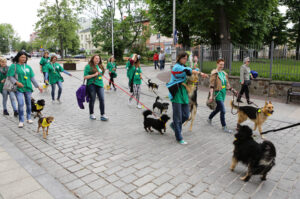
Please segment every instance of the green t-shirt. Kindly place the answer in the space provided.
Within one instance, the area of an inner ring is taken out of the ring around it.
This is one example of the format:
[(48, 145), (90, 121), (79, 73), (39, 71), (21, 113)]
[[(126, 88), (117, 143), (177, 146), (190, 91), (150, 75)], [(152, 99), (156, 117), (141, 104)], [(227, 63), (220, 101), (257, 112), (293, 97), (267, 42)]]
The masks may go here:
[(127, 74), (127, 76), (130, 82), (131, 78), (132, 79), (134, 71), (135, 71), (135, 67), (129, 63), (131, 62), (129, 60), (126, 64)]
[(49, 57), (47, 58), (42, 57), (40, 61), (40, 65), (42, 65), (42, 72), (47, 72), (47, 64), (49, 63), (50, 59)]
[(52, 64), (54, 63), (49, 62), (46, 66), (46, 72), (48, 72), (49, 76), (49, 82), (50, 84), (54, 84), (58, 82), (58, 81), (62, 82), (64, 81), (62, 76), (61, 76), (60, 72), (63, 72), (64, 70), (62, 66), (57, 63)]
[(218, 72), (218, 76), (220, 79), (222, 83), (222, 89), (219, 91), (215, 91), (216, 100), (219, 101), (225, 101), (226, 93), (226, 77), (225, 73), (221, 71), (222, 72)]
[(25, 86), (22, 88), (17, 87), (17, 91), (22, 92), (33, 92), (32, 86), (31, 79), (32, 78), (34, 77), (34, 73), (32, 69), (29, 65), (25, 64), (24, 65), (16, 64), (12, 64), (9, 68), (7, 75), (8, 76), (15, 76), (15, 66), (17, 67), (16, 70), (16, 72), (18, 76), (18, 82), (22, 83)]
[(175, 97), (172, 98), (171, 102), (182, 104), (188, 104), (189, 102), (189, 98), (186, 88), (182, 85), (180, 84), (179, 88), (175, 96)]
[[(96, 77), (91, 78), (87, 80), (87, 85), (94, 84), (101, 87), (104, 87), (103, 80), (102, 78), (103, 72), (99, 67), (98, 64), (96, 67), (99, 73), (100, 71), (101, 73), (101, 75), (99, 75)], [(92, 69), (90, 65), (86, 65), (85, 69), (84, 70), (84, 76), (86, 76), (94, 74), (94, 72), (92, 72)]]
[(114, 68), (117, 69), (116, 63), (114, 62), (108, 62), (107, 64), (107, 68), (109, 71), (110, 72), (114, 73), (117, 71), (113, 70)]
[(142, 72), (141, 68), (139, 66), (135, 71), (133, 82), (133, 84), (142, 84), (142, 81), (140, 77)]
[(7, 76), (6, 74), (7, 70), (6, 72), (7, 68), (5, 67), (0, 67), (0, 92), (1, 94), (3, 90), (4, 83), (1, 83), (1, 82), (4, 78), (5, 80)]

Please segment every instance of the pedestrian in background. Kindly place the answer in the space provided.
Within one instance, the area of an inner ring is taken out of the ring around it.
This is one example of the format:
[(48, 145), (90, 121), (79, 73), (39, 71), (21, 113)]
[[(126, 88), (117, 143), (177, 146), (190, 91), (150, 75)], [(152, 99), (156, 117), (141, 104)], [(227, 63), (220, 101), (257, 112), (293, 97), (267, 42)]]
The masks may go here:
[[(31, 119), (31, 96), (33, 91), (32, 84), (42, 92), (43, 92), (43, 89), (39, 86), (34, 77), (34, 73), (32, 69), (28, 64), (27, 66), (28, 55), (25, 51), (21, 51), (12, 59), (13, 63), (9, 68), (7, 75), (11, 79), (12, 83), (17, 85), (16, 97), (18, 102), (19, 123), (18, 127), (23, 129), (24, 123), (24, 97), (25, 99), (26, 109), (27, 123), (32, 124), (33, 122)], [(17, 79), (15, 78), (15, 74), (17, 74)]]
[(138, 58), (137, 60), (134, 64), (135, 68), (133, 78), (133, 93), (130, 97), (128, 101), (129, 106), (130, 104), (132, 99), (134, 96), (137, 102), (137, 108), (140, 109), (142, 108), (139, 102), (140, 98), (140, 93), (142, 81), (142, 71), (140, 65), (140, 61)]
[(8, 69), (7, 65), (7, 61), (6, 58), (0, 57), (0, 93), (2, 94), (3, 100), (2, 102), (3, 106), (3, 115), (9, 115), (7, 108), (7, 102), (8, 96), (9, 94), (11, 104), (14, 112), (14, 116), (17, 117), (18, 115), (18, 113), (16, 105), (16, 97), (14, 92), (3, 89), (5, 81), (6, 81)]
[(117, 67), (115, 60), (116, 59), (112, 56), (111, 56), (108, 61), (107, 66), (106, 66), (109, 71), (110, 81), (109, 80), (110, 91), (111, 89), (111, 84), (114, 88), (114, 91), (116, 91), (116, 88), (114, 82), (114, 78), (118, 77), (117, 76), (117, 75), (116, 71)]
[(248, 104), (252, 104), (253, 102), (250, 101), (249, 91), (249, 87), (251, 84), (251, 79), (253, 79), (252, 74), (249, 72), (251, 71), (249, 66), (250, 62), (250, 58), (249, 57), (245, 57), (243, 61), (244, 64), (240, 67), (240, 77), (241, 89), (237, 98), (237, 102), (242, 103), (244, 102), (241, 99), (241, 98), (245, 92), (246, 99)]
[(153, 58), (155, 70), (158, 68), (159, 70), (158, 60), (159, 62), (159, 56), (157, 52), (155, 52), (153, 56)]
[(45, 51), (47, 52), (44, 52), (44, 54), (40, 61), (40, 69), (41, 73), (43, 73), (44, 78), (44, 82), (47, 86), (48, 84), (48, 79), (46, 77), (47, 69), (47, 65), (49, 62), (50, 61), (49, 52)]
[(225, 107), (224, 103), (226, 95), (226, 90), (228, 90), (232, 91), (236, 93), (236, 91), (230, 86), (228, 78), (228, 74), (223, 70), (224, 68), (224, 59), (218, 59), (217, 62), (217, 68), (212, 70), (210, 80), (210, 96), (209, 100), (211, 101), (213, 100), (213, 96), (217, 96), (215, 98), (217, 105), (216, 109), (210, 114), (208, 120), (206, 121), (210, 124), (212, 124), (212, 120), (215, 115), (220, 112), (220, 119), (222, 127), (224, 132), (231, 133), (232, 131), (228, 129), (226, 124), (225, 117)]
[(163, 50), (161, 50), (159, 55), (160, 69), (160, 70), (164, 70), (165, 64), (165, 54)]
[(101, 115), (100, 120), (102, 121), (106, 121), (109, 119), (108, 118), (105, 114), (104, 93), (104, 87), (102, 75), (103, 76), (105, 72), (105, 70), (102, 64), (102, 60), (100, 56), (99, 55), (95, 55), (93, 56), (92, 56), (89, 62), (85, 67), (84, 72), (84, 77), (87, 81), (87, 88), (90, 99), (89, 104), (90, 119), (95, 120), (96, 120), (96, 118), (94, 114), (94, 106), (96, 99), (96, 94), (98, 97), (100, 102), (99, 105)]

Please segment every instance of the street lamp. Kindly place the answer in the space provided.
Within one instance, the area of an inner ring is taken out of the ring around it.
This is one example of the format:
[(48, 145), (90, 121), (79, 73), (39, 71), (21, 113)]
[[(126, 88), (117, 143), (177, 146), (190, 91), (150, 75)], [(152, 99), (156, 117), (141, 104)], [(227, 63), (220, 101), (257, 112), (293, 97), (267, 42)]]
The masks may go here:
[(112, 54), (114, 57), (114, 22), (113, 24), (114, 18), (114, 10), (115, 0), (113, 0), (112, 5), (107, 7), (111, 8), (111, 20), (112, 26), (111, 24), (112, 31), (111, 29), (112, 33)]
[(172, 53), (172, 65), (171, 67), (175, 65), (176, 59), (176, 35), (178, 34), (175, 34), (176, 30), (175, 21), (176, 23), (175, 19), (176, 21), (176, 0), (173, 0), (173, 38)]

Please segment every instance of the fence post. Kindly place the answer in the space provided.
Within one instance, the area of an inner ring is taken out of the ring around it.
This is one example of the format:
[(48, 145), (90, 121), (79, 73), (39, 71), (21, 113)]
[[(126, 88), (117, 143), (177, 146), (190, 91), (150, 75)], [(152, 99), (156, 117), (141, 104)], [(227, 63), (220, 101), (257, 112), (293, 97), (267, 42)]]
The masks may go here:
[(204, 53), (204, 49), (203, 45), (201, 45), (201, 49), (200, 60), (200, 70), (202, 73), (203, 69), (203, 59)]
[(229, 51), (230, 49), (230, 54), (229, 59), (230, 57), (229, 64), (229, 74), (230, 76), (232, 71), (232, 67), (233, 53), (233, 46), (231, 42), (230, 44), (230, 48)]
[(272, 79), (272, 68), (273, 62), (274, 48), (274, 41), (272, 41), (271, 44), (271, 48), (270, 63), (270, 74), (269, 78)]

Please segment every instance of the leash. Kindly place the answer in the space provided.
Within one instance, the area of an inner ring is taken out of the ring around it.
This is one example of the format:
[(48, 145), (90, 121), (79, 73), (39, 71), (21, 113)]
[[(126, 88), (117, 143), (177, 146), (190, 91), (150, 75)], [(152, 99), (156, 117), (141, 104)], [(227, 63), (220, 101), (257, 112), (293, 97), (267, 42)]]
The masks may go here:
[(296, 123), (296, 124), (291, 125), (277, 129), (270, 130), (262, 132), (261, 134), (266, 134), (270, 132), (275, 132), (290, 128), (300, 125), (300, 123)]

